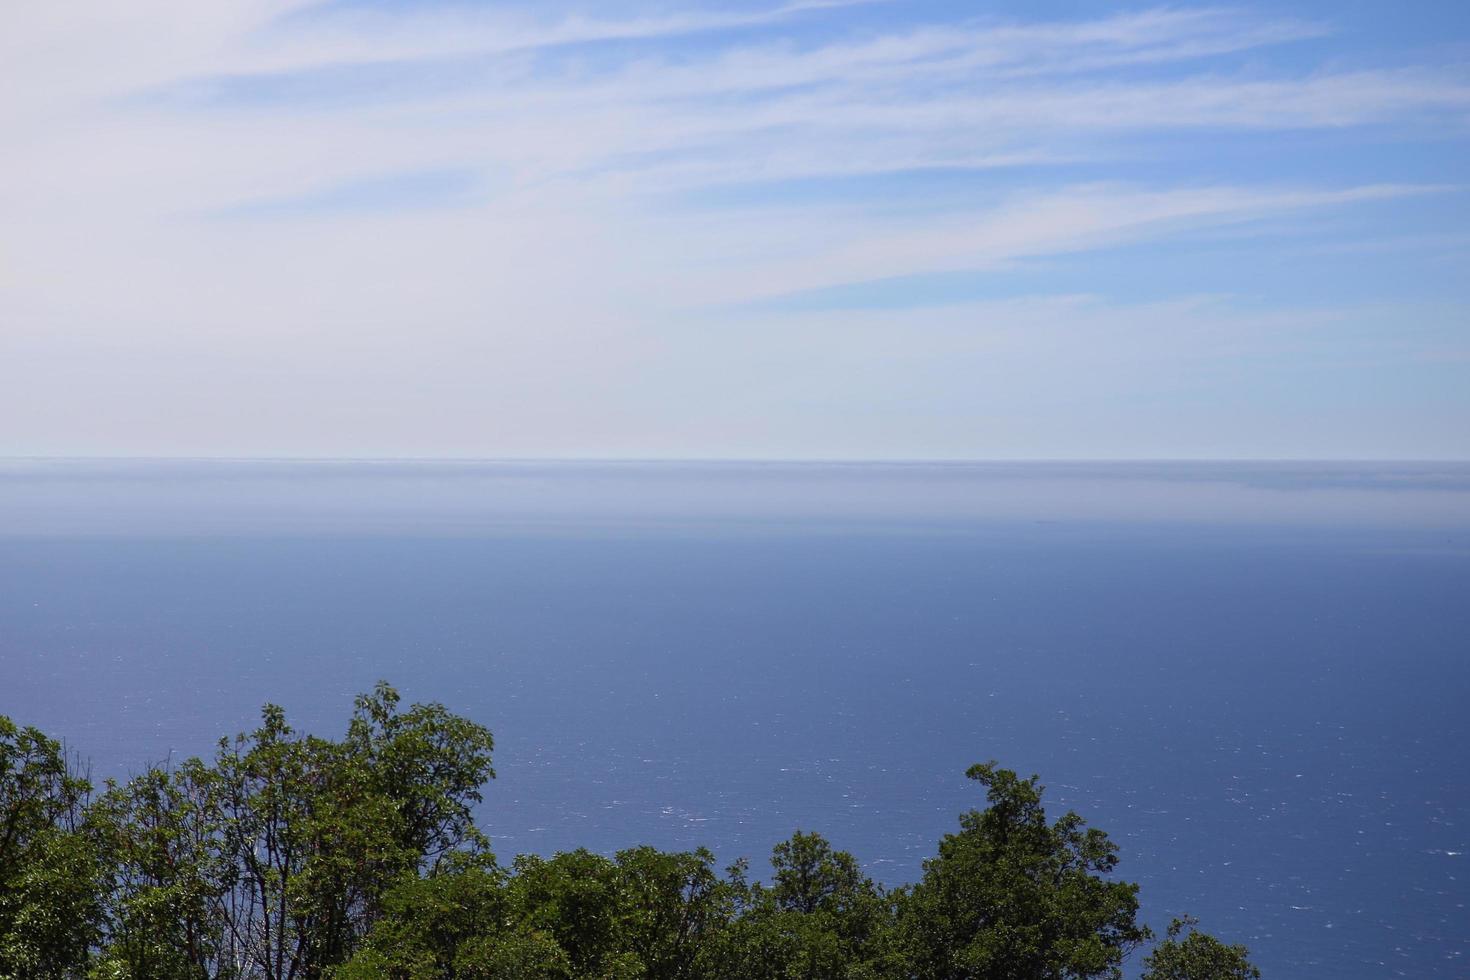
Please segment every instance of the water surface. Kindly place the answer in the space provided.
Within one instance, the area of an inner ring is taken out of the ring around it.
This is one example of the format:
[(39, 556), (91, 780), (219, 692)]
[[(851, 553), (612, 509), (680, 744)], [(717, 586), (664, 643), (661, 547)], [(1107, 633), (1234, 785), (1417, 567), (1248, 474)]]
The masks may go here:
[(980, 801), (962, 770), (985, 758), (1043, 776), (1054, 806), (1075, 808), (1122, 843), (1122, 873), (1142, 883), (1146, 917), (1157, 926), (1181, 910), (1251, 947), (1270, 976), (1300, 978), (1453, 977), (1470, 969), (1470, 782), (1464, 748), (1470, 735), (1470, 467), (1447, 464), (929, 464), (877, 465), (11, 461), (0, 465), (0, 711), (67, 737), (103, 777), (170, 756), (207, 752), (217, 736), (251, 725), (262, 701), (281, 702), (301, 728), (338, 731), (356, 693), (387, 677), (411, 699), (439, 700), (495, 729), (497, 772), (481, 816), (499, 852), (710, 844), (723, 859), (756, 858), (797, 827), (821, 830), (889, 884), (912, 880), (958, 812)]

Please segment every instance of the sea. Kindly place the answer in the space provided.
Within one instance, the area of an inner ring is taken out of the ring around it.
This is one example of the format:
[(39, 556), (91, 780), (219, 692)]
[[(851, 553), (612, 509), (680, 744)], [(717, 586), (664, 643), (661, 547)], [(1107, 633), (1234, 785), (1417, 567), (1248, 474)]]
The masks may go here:
[(386, 679), (410, 701), (438, 701), (494, 730), (496, 774), (478, 814), (500, 858), (574, 848), (711, 847), (722, 864), (746, 856), (759, 875), (773, 844), (799, 829), (820, 831), (890, 887), (913, 881), (961, 812), (985, 802), (963, 771), (980, 760), (1039, 775), (1052, 813), (1073, 809), (1121, 845), (1120, 877), (1141, 883), (1142, 916), (1157, 929), (1186, 911), (1217, 936), (1246, 944), (1269, 979), (1328, 980), (1470, 977), (1470, 464), (1451, 463), (1191, 462), (1073, 463), (846, 463), (16, 459), (0, 462), (0, 713), (64, 738), (99, 780), (212, 750), (218, 737), (254, 727), (262, 703), (279, 703), (299, 730), (341, 733), (355, 695)]

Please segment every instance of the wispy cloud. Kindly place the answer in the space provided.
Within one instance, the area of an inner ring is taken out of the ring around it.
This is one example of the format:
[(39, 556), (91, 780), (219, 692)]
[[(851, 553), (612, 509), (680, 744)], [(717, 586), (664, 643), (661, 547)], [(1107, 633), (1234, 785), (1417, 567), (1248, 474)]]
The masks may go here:
[[(699, 433), (719, 433), (721, 412), (811, 410), (799, 359), (831, 361), (822, 396), (855, 405), (887, 391), (923, 392), (978, 320), (1004, 318), (1064, 345), (1068, 329), (1115, 339), (1118, 359), (1183, 363), (1188, 351), (1160, 338), (1169, 323), (1208, 321), (1229, 333), (1249, 318), (1195, 302), (1149, 306), (1100, 278), (1095, 299), (1033, 297), (1028, 306), (924, 314), (945, 327), (914, 333), (899, 309), (797, 317), (793, 298), (856, 283), (952, 274), (1151, 244), (1185, 250), (1192, 234), (1229, 229), (1241, 253), (1274, 249), (1289, 229), (1293, 262), (1361, 263), (1391, 238), (1410, 259), (1454, 233), (1465, 206), (1453, 160), (1470, 140), (1470, 69), (1452, 60), (1368, 58), (1328, 23), (1283, 17), (1269, 9), (1160, 7), (1062, 19), (916, 16), (903, 4), (850, 0), (732, 5), (343, 3), (270, 0), (59, 5), (23, 0), (0, 34), (0, 390), (13, 419), (46, 371), (128, 364), (162, 406), (208, 394), (202, 373), (234, 376), (238, 399), (255, 383), (306, 409), (355, 404), (354, 385), (433, 387), (437, 416), (461, 419), (457, 437), (492, 453), (503, 436), (476, 436), (472, 420), (497, 412), (569, 452), (584, 426), (600, 431), (622, 417), (630, 450), (657, 451), (642, 434), (659, 413), (705, 397)], [(1313, 235), (1307, 216), (1373, 214), (1346, 239)], [(1426, 262), (1406, 273), (1442, 300), (1457, 288)], [(958, 390), (931, 404), (925, 427), (963, 416)], [(1208, 282), (1211, 293), (1251, 291), (1227, 263)], [(762, 398), (740, 393), (736, 365), (769, 375)], [(325, 410), (317, 439), (348, 427), (348, 408)], [(81, 421), (48, 423), (27, 406), (29, 424), (68, 433)], [(92, 390), (122, 397), (115, 382), (87, 373)], [(1136, 314), (1159, 326), (1152, 335), (1122, 328)], [(1434, 336), (1432, 349), (1461, 349), (1453, 337)], [(1307, 354), (1281, 346), (1282, 360), (1300, 365)], [(1321, 309), (1320, 297), (1301, 296), (1294, 309)], [(1251, 336), (1269, 348), (1272, 331), (1251, 326)], [(1296, 313), (1249, 323), (1303, 323)], [(578, 400), (600, 404), (595, 426)], [(295, 439), (284, 422), (260, 430)], [(398, 424), (358, 406), (391, 433)]]
[(775, 24), (806, 14), (870, 5), (893, 0), (801, 0), (748, 11), (702, 11), (616, 18), (556, 11), (556, 4), (513, 10), (485, 5), (414, 5), (410, 6), (302, 3), (267, 23), (258, 35), (259, 43), (232, 65), (232, 70), (301, 70), (329, 64), (378, 63), (471, 55), (491, 55), (591, 43), (668, 38)]
[(820, 260), (789, 269), (781, 278), (765, 273), (759, 280), (772, 286), (779, 282), (791, 289), (819, 288), (885, 277), (1001, 267), (1018, 259), (1094, 249), (1145, 239), (1156, 239), (1194, 228), (1252, 221), (1310, 208), (1324, 208), (1427, 194), (1448, 189), (1409, 185), (1373, 185), (1334, 190), (1211, 188), (1159, 191), (1105, 185), (1072, 187), (1049, 193), (1025, 196), (989, 210), (951, 215), (918, 223), (893, 224), (880, 230), (848, 229), (842, 245), (827, 250)]
[(458, 170), (432, 170), (390, 174), (325, 187), (288, 197), (268, 198), (242, 203), (216, 213), (215, 217), (223, 219), (250, 218), (285, 218), (318, 217), (357, 213), (379, 213), (405, 209), (441, 208), (471, 204), (482, 187), (477, 173)]
[[(617, 193), (726, 183), (938, 169), (1010, 167), (1115, 157), (1126, 134), (1191, 130), (1254, 131), (1332, 129), (1366, 125), (1461, 126), (1470, 107), (1470, 74), (1454, 67), (1320, 71), (1262, 77), (1208, 63), (1208, 57), (1321, 35), (1320, 25), (1246, 18), (1237, 12), (1163, 10), (1076, 23), (924, 25), (855, 40), (842, 36), (790, 40), (741, 37), (725, 44), (601, 55), (526, 56), (525, 50), (632, 33), (650, 37), (792, 16), (799, 8), (788, 6), (739, 15), (702, 15), (589, 25), (576, 18), (535, 30), (501, 25), (506, 15), (461, 8), (417, 18), (376, 8), (354, 32), (377, 59), (364, 62), (311, 32), (266, 50), (279, 60), (273, 71), (250, 71), (244, 58), (229, 72), (185, 76), (146, 89), (154, 100), (135, 107), (159, 127), (206, 124), (236, 132), (260, 131), (276, 145), (310, 147), (314, 140), (300, 131), (324, 126), (338, 144), (390, 155), (394, 167), (478, 166), (510, 170), (524, 184), (604, 181)], [(354, 151), (338, 156), (339, 178), (350, 181), (371, 155)], [(1169, 77), (1127, 70), (1176, 63)], [(405, 36), (425, 38), (408, 58)], [(259, 38), (243, 46), (258, 61)], [(447, 16), (459, 26), (434, 26)]]

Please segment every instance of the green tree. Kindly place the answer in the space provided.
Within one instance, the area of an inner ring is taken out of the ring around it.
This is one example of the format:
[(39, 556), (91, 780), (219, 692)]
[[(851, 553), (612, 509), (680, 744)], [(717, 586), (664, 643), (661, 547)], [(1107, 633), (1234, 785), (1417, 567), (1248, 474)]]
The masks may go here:
[(83, 812), (91, 787), (69, 760), (61, 744), (34, 728), (22, 728), (0, 715), (0, 980), (50, 980), (79, 975), (88, 961), (89, 949), (99, 933), (102, 914), (99, 859), (93, 842), (83, 829)]
[(545, 932), (517, 930), (511, 932), (475, 938), (463, 946), (456, 958), (454, 977), (458, 980), (567, 980), (572, 976), (569, 960), (564, 950)]
[(730, 921), (736, 902), (728, 882), (722, 881), (714, 870), (714, 856), (704, 848), (689, 852), (662, 852), (646, 846), (620, 851), (615, 860), (619, 890), (621, 947), (636, 958), (641, 974), (653, 980), (686, 980), (700, 975), (696, 965), (702, 946)]
[(315, 737), (297, 735), (286, 723), (281, 708), (267, 705), (260, 729), (222, 745), (216, 760), (223, 854), (234, 870), (225, 923), (229, 960), (247, 964), (246, 974), (270, 980), (310, 980), (348, 956), (356, 938), (367, 930), (364, 919), (376, 910), (378, 893), (413, 863), (398, 843), (393, 802), (372, 792), (370, 775), (337, 745)]
[(828, 911), (840, 918), (848, 918), (849, 913), (862, 911), (875, 896), (873, 884), (861, 871), (855, 858), (847, 852), (834, 851), (823, 835), (797, 831), (791, 838), (774, 846), (771, 861), (773, 872), (771, 896), (778, 908), (809, 915)]
[(173, 772), (153, 769), (122, 786), (111, 786), (88, 818), (111, 867), (106, 935), (99, 959), (99, 977), (177, 980), (316, 980), (351, 957), (385, 913), (385, 898), (395, 887), (461, 855), (484, 852), (486, 842), (470, 816), (483, 782), (492, 776), (490, 732), (435, 705), (417, 705), (400, 712), (398, 692), (383, 684), (357, 700), (346, 738), (339, 742), (294, 732), (279, 707), (266, 705), (256, 731), (221, 741), (212, 765), (192, 759)]
[[(1049, 822), (1038, 782), (992, 764), (972, 766), (967, 775), (985, 788), (987, 806), (961, 815), (959, 832), (945, 836), (916, 886), (885, 892), (821, 835), (799, 831), (773, 848), (769, 884), (749, 883), (743, 860), (717, 875), (710, 851), (668, 852), (637, 846), (608, 857), (581, 850), (498, 865), (473, 817), (483, 783), (493, 776), (490, 732), (433, 704), (401, 708), (397, 692), (384, 683), (357, 700), (344, 739), (335, 741), (294, 731), (280, 708), (268, 704), (255, 731), (221, 741), (213, 760), (154, 767), (96, 798), (58, 743), (0, 717), (0, 980), (804, 980), (1082, 980), (1120, 977), (1123, 957), (1150, 937), (1137, 922), (1137, 886), (1113, 879), (1118, 848), (1072, 812)], [(1145, 961), (1144, 980), (1260, 980), (1245, 951), (1198, 932), (1184, 918)]]
[(514, 874), (507, 887), (511, 920), (519, 930), (547, 935), (566, 953), (571, 976), (579, 978), (637, 976), (637, 968), (625, 947), (618, 868), (614, 861), (581, 848), (549, 858), (522, 855), (514, 861)]
[(623, 850), (611, 859), (581, 849), (552, 857), (520, 856), (510, 876), (488, 866), (441, 867), (422, 879), (404, 880), (385, 900), (385, 912), (364, 949), (337, 977), (354, 979), (374, 976), (425, 978), (513, 977), (684, 980), (704, 976), (699, 958), (710, 938), (727, 925), (735, 909), (735, 886), (715, 873), (709, 851), (662, 852), (648, 846)]
[(482, 801), (481, 787), (496, 775), (491, 764), (493, 737), (485, 727), (449, 712), (442, 704), (413, 705), (409, 710), (399, 712), (400, 695), (385, 682), (379, 682), (372, 694), (357, 697), (345, 744), (349, 760), (366, 770), (372, 791), (391, 802), (396, 813), (394, 829), (400, 847), (416, 856), (421, 868), (463, 848), (484, 849), (489, 844), (473, 822), (473, 807)]
[(227, 908), (223, 903), (234, 874), (221, 849), (217, 781), (214, 773), (195, 758), (174, 770), (155, 766), (121, 785), (112, 782), (88, 815), (89, 824), (100, 843), (108, 865), (106, 933), (98, 975), (116, 979), (193, 980), (231, 974), (230, 964), (223, 958)]
[(359, 698), (345, 741), (337, 743), (292, 732), (279, 708), (267, 705), (259, 730), (221, 745), (216, 761), (225, 854), (237, 871), (228, 904), (227, 939), (234, 961), (246, 961), (263, 980), (316, 980), (327, 968), (347, 961), (382, 913), (382, 900), (392, 886), (462, 848), (479, 850), (485, 844), (470, 815), (483, 781), (494, 774), (489, 761), (493, 740), (485, 728), (452, 715), (438, 705), (418, 706), (400, 714), (398, 692), (381, 683), (373, 694)]
[(1048, 824), (1037, 776), (1023, 779), (993, 763), (973, 765), (966, 775), (986, 788), (988, 808), (963, 814), (959, 833), (944, 836), (937, 856), (925, 863), (923, 877), (904, 903), (903, 932), (911, 973), (926, 980), (1004, 977), (1013, 980), (1055, 980), (1121, 976), (1120, 965), (1125, 955), (1149, 938), (1149, 930), (1137, 923), (1137, 885), (1109, 880), (1117, 862), (1117, 848), (1102, 831), (1090, 828), (1072, 811)]
[[(891, 927), (893, 905), (861, 870), (852, 854), (834, 850), (822, 835), (797, 831), (790, 839), (775, 846), (771, 860), (773, 875), (770, 887), (755, 885), (745, 890), (740, 918), (712, 942), (706, 961), (710, 975), (737, 978), (788, 978), (794, 980), (833, 980), (873, 976), (882, 972), (883, 941)], [(732, 881), (743, 882), (742, 868), (732, 869)]]
[(502, 977), (532, 980), (561, 980), (571, 975), (567, 955), (549, 934), (524, 928), (511, 917), (504, 873), (488, 854), (460, 854), (447, 857), (425, 876), (407, 875), (384, 896), (384, 911), (362, 950), (333, 974), (334, 980), (488, 980)]
[(1167, 937), (1145, 960), (1142, 980), (1260, 980), (1260, 971), (1249, 962), (1247, 949), (1241, 945), (1228, 945), (1210, 935), (1196, 931), (1197, 920), (1190, 916), (1173, 919), (1167, 930)]

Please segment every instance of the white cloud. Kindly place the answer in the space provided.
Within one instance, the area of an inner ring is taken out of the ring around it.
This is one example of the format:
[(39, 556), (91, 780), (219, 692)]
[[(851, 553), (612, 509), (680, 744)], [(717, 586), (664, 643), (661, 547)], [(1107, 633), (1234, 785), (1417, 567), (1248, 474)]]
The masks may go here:
[[(924, 25), (676, 44), (687, 33), (808, 23), (849, 3), (795, 3), (742, 12), (591, 18), (477, 7), (331, 17), (296, 0), (59, 5), (28, 0), (7, 10), (0, 34), (0, 451), (204, 451), (219, 437), (237, 452), (578, 452), (609, 444), (635, 453), (679, 452), (704, 440), (737, 454), (845, 445), (829, 455), (911, 445), (918, 455), (965, 446), (964, 397), (944, 379), (957, 345), (994, 343), (1005, 375), (1060, 392), (1041, 361), (1006, 346), (1052, 317), (1048, 344), (1090, 335), (1131, 363), (1188, 356), (1163, 328), (1140, 333), (1125, 322), (1207, 322), (1237, 332), (1245, 321), (1192, 306), (1104, 312), (1071, 298), (960, 313), (793, 318), (751, 311), (713, 316), (707, 310), (852, 281), (973, 269), (1372, 202), (1396, 202), (1440, 187), (1354, 180), (1248, 182), (1180, 172), (1168, 181), (1093, 180), (1053, 166), (1117, 158), (1128, 134), (1463, 124), (1470, 92), (1462, 71), (1426, 67), (1265, 73), (1201, 60), (1325, 34), (1322, 26), (1221, 10), (1164, 9), (1077, 21)], [(917, 208), (870, 195), (696, 207), (690, 196), (727, 183), (882, 175), (941, 168), (1010, 171), (1026, 178)], [(468, 172), (479, 191), (452, 208), (291, 212), (280, 203), (365, 179), (424, 171)], [(429, 74), (472, 53), (477, 59), (450, 84), (390, 87), (330, 80), (347, 67)], [(299, 73), (293, 98), (233, 103), (201, 80), (228, 76), (248, 90), (253, 74)], [(570, 44), (621, 37), (664, 40), (595, 59), (562, 50)], [(790, 424), (791, 438), (762, 443), (757, 430), (767, 416)], [(917, 400), (914, 412), (883, 414), (901, 396)], [(1010, 320), (1010, 332), (975, 331), (975, 323)], [(313, 84), (350, 88), (321, 100)]]

